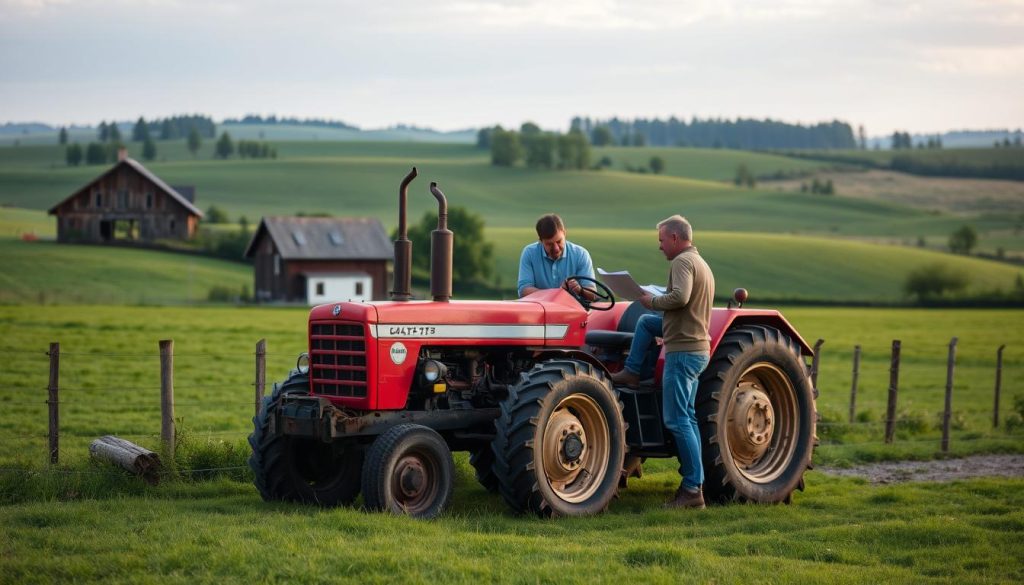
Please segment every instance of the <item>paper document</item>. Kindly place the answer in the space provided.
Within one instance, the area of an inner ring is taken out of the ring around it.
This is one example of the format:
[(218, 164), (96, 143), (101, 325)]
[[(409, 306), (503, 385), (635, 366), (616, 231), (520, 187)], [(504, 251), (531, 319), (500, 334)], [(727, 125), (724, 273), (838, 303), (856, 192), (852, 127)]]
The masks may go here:
[(628, 271), (609, 272), (597, 267), (597, 272), (602, 282), (619, 298), (632, 301), (638, 299), (645, 294), (650, 294), (655, 296), (665, 294), (666, 289), (653, 285), (639, 285), (632, 277)]

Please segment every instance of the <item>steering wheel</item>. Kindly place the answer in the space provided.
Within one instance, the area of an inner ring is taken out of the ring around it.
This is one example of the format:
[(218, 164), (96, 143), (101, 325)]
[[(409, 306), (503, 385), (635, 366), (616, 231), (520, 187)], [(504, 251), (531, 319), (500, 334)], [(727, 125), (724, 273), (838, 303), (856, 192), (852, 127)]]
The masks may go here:
[[(582, 288), (579, 294), (574, 293), (567, 288), (563, 286), (567, 293), (580, 303), (586, 310), (606, 311), (611, 310), (614, 306), (616, 301), (612, 292), (608, 287), (601, 282), (588, 276), (572, 276), (568, 278), (575, 280), (582, 285), (584, 281), (590, 282), (597, 286), (597, 290), (592, 289), (588, 289), (596, 298), (592, 300), (586, 297)], [(605, 307), (596, 307), (591, 305), (600, 301), (611, 303)]]

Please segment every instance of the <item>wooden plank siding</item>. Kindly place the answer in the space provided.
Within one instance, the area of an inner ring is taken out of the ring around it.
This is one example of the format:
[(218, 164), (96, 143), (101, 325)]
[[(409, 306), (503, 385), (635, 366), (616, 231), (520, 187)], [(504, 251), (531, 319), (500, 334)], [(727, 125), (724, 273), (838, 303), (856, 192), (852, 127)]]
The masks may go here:
[(179, 202), (161, 186), (128, 164), (119, 164), (112, 169), (54, 207), (49, 213), (57, 216), (57, 242), (84, 242), (101, 243), (115, 240), (149, 242), (161, 239), (189, 240), (195, 235), (200, 217)]

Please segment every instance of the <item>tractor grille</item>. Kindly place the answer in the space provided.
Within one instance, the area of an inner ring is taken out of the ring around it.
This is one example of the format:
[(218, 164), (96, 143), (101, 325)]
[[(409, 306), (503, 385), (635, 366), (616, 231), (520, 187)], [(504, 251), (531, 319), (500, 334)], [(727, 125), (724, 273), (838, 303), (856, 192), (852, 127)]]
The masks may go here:
[(367, 397), (367, 351), (363, 324), (338, 322), (326, 324), (312, 324), (310, 343), (310, 356), (313, 379), (313, 390), (315, 394), (331, 396), (363, 398)]

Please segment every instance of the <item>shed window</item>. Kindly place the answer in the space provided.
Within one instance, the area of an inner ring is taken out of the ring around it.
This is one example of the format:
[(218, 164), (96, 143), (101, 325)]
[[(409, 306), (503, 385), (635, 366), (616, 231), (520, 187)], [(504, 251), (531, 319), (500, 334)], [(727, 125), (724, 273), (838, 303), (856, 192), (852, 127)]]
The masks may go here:
[(98, 207), (97, 208), (102, 206), (102, 193), (98, 191), (94, 193), (95, 197), (95, 207)]
[(359, 282), (355, 283), (355, 295), (358, 296), (362, 296), (364, 293), (364, 285), (362, 282)]
[(322, 282), (317, 282), (316, 285), (316, 295), (321, 296), (325, 295), (325, 290), (324, 283)]
[(336, 246), (340, 246), (344, 243), (344, 239), (340, 231), (333, 230), (327, 235), (331, 243)]
[(127, 208), (129, 205), (129, 192), (126, 190), (120, 190), (118, 193), (118, 208)]
[(153, 200), (154, 196), (152, 192), (148, 192), (146, 195), (146, 208), (148, 209), (152, 209), (153, 205)]
[(301, 246), (305, 245), (306, 241), (304, 234), (300, 231), (296, 230), (292, 232), (293, 239), (297, 246)]

